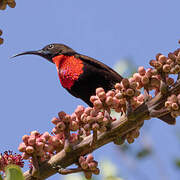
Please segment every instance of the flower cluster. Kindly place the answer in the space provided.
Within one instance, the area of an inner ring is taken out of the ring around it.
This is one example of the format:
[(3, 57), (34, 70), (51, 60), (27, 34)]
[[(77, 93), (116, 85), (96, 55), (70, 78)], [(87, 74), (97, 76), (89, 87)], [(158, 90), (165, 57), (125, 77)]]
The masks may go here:
[[(4, 42), (3, 38), (0, 37), (0, 44), (3, 44), (3, 40)], [(0, 28), (0, 36), (1, 36), (3, 32), (2, 31)]]
[(180, 116), (180, 93), (177, 97), (175, 94), (172, 94), (172, 95), (168, 97), (166, 102), (165, 103), (165, 107), (171, 112), (171, 116), (175, 118), (178, 116)]
[(16, 4), (15, 0), (1, 0), (0, 3), (0, 10), (5, 10), (7, 6), (7, 5), (12, 8), (15, 8)]
[(23, 142), (20, 144), (18, 148), (20, 152), (23, 152), (22, 157), (24, 159), (29, 159), (29, 158), (34, 155), (32, 154), (36, 155), (41, 162), (50, 158), (51, 155), (53, 154), (54, 148), (57, 144), (58, 147), (59, 143), (58, 146), (55, 139), (47, 132), (40, 134), (40, 133), (36, 131), (32, 131), (30, 135), (24, 135), (22, 138)]
[(0, 171), (4, 172), (6, 166), (10, 164), (14, 164), (20, 166), (21, 168), (24, 167), (24, 162), (22, 156), (19, 154), (14, 153), (13, 155), (12, 151), (5, 151), (4, 153), (0, 155)]
[(93, 156), (91, 155), (93, 154), (89, 154), (89, 155), (86, 156), (88, 157), (80, 156), (79, 161), (79, 166), (84, 170), (84, 174), (87, 179), (91, 179), (92, 175), (93, 174), (98, 175), (100, 172), (99, 168), (96, 166), (98, 166), (98, 162), (94, 160)]

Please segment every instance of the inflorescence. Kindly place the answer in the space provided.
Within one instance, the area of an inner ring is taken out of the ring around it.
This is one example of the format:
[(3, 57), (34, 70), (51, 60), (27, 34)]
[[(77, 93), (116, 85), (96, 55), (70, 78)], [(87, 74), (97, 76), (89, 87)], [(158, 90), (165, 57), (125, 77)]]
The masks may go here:
[(22, 156), (19, 154), (14, 153), (11, 151), (6, 151), (2, 154), (0, 154), (0, 172), (3, 172), (0, 174), (3, 174), (5, 170), (5, 168), (7, 165), (14, 164), (20, 166), (22, 169), (24, 166), (24, 162)]

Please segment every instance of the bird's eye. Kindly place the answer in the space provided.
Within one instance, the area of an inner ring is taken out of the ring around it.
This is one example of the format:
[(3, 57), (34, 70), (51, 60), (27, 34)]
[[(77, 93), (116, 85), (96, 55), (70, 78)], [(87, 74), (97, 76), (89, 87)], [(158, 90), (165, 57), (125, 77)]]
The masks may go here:
[(55, 45), (51, 44), (47, 47), (50, 49), (54, 48), (54, 46)]

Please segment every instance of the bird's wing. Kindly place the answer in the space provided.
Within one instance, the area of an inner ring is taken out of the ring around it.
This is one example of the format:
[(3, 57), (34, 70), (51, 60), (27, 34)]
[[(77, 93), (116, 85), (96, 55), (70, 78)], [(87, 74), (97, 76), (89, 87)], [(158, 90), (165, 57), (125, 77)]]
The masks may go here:
[(119, 82), (123, 79), (123, 77), (111, 68), (108, 66), (97, 60), (90, 57), (84, 55), (78, 54), (78, 57), (83, 61), (94, 66), (103, 70), (111, 73), (116, 77)]

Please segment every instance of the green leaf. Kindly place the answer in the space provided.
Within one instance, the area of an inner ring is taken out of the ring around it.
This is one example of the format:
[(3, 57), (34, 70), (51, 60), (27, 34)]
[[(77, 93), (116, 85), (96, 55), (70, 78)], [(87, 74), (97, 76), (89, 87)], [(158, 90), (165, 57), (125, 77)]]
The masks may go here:
[(180, 169), (180, 159), (177, 158), (175, 161), (175, 163), (176, 167)]
[(0, 174), (0, 180), (3, 180), (2, 176)]
[(152, 154), (152, 150), (149, 148), (145, 148), (143, 149), (137, 153), (136, 157), (140, 159), (146, 157), (147, 157), (147, 156)]
[(24, 180), (23, 174), (21, 168), (19, 166), (15, 165), (8, 165), (5, 170), (5, 176), (6, 174), (5, 180)]

